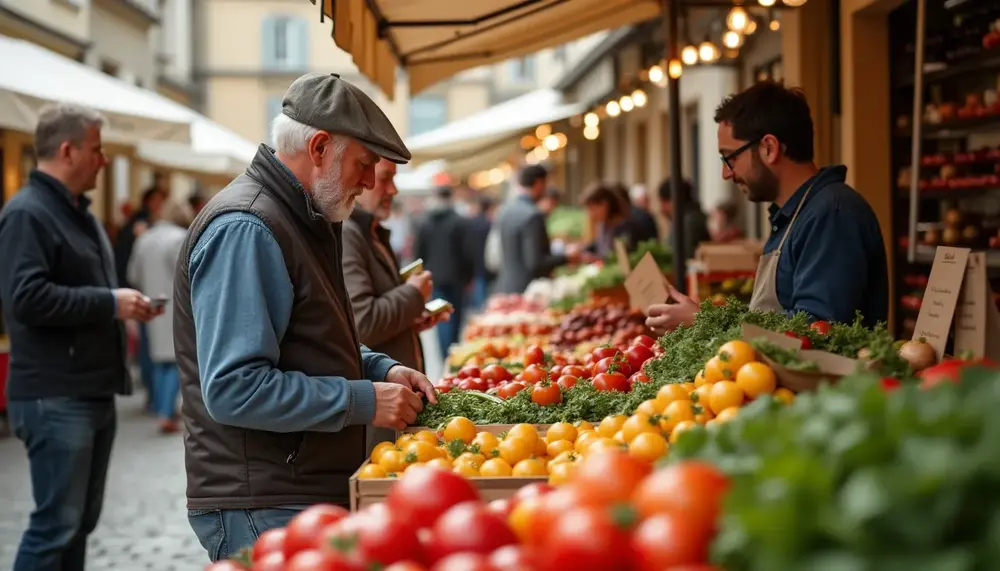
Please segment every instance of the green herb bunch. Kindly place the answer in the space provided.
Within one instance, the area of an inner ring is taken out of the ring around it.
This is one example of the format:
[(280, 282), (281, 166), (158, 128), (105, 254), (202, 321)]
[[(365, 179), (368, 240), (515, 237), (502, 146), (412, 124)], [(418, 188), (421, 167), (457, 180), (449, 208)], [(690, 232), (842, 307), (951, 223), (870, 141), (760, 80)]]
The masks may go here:
[(912, 384), (886, 393), (872, 376), (847, 377), (835, 386), (824, 386), (815, 394), (802, 394), (788, 407), (767, 397), (745, 407), (737, 418), (723, 425), (691, 428), (673, 446), (667, 463), (696, 458), (715, 464), (731, 476), (732, 486), (726, 498), (719, 531), (712, 548), (713, 562), (729, 571), (818, 570), (857, 571), (984, 571), (997, 569), (1000, 558), (1000, 414), (1000, 373), (969, 368), (959, 384), (947, 384), (925, 391)]

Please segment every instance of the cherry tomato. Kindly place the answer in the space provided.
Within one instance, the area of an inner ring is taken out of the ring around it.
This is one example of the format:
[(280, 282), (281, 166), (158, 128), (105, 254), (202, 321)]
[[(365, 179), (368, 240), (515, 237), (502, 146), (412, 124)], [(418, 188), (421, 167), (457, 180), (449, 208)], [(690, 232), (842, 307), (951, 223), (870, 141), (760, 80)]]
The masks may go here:
[(632, 496), (633, 505), (637, 508), (642, 516), (648, 517), (658, 513), (678, 513), (684, 515), (684, 525), (705, 530), (714, 530), (723, 497), (729, 484), (725, 476), (714, 467), (706, 463), (697, 461), (685, 461), (654, 472), (637, 486)]
[(535, 364), (543, 364), (545, 360), (544, 350), (539, 345), (531, 345), (526, 350), (524, 356), (524, 364), (527, 366)]
[(548, 376), (547, 370), (538, 364), (534, 364), (527, 366), (521, 375), (524, 381), (533, 384), (546, 380)]
[(255, 547), (253, 553), (253, 571), (284, 571), (286, 564), (286, 559), (281, 551), (272, 551), (259, 557)]
[(626, 357), (612, 357), (603, 359), (594, 365), (594, 374), (613, 372), (619, 373), (626, 377), (630, 376), (632, 373), (632, 369)]
[(328, 526), (348, 516), (350, 512), (339, 506), (327, 504), (318, 504), (304, 510), (293, 518), (286, 527), (286, 532), (283, 544), (283, 551), (286, 559), (290, 561), (295, 554), (300, 551), (313, 548), (322, 531)]
[(384, 571), (427, 571), (427, 568), (420, 564), (412, 561), (401, 561), (384, 568)]
[(632, 533), (631, 546), (634, 558), (634, 566), (637, 571), (662, 571), (666, 569), (674, 569), (679, 565), (700, 564), (708, 560), (708, 550), (712, 535), (709, 531), (693, 526), (686, 526), (683, 513), (665, 513), (655, 515), (645, 519)]
[(489, 563), (498, 570), (507, 571), (531, 571), (535, 569), (533, 558), (521, 545), (508, 545), (494, 551), (489, 557)]
[(431, 529), (431, 538), (429, 544), (429, 554), (432, 561), (438, 561), (450, 555), (458, 553), (476, 553), (486, 555), (503, 546), (518, 543), (517, 537), (504, 520), (490, 510), (479, 501), (471, 501), (454, 506), (438, 518)]
[(570, 365), (563, 368), (560, 375), (567, 376), (573, 376), (579, 378), (577, 379), (587, 376), (587, 373), (584, 367), (580, 365)]
[(801, 349), (810, 349), (812, 346), (811, 341), (808, 337), (803, 335), (799, 335), (793, 331), (785, 331), (784, 335), (791, 338), (801, 340)]
[(400, 561), (409, 560), (422, 560), (424, 549), (418, 537), (416, 528), (412, 519), (408, 522), (394, 515), (372, 515), (363, 519), (362, 523), (358, 529), (356, 549), (361, 558), (368, 564), (377, 563), (384, 566)]
[(559, 384), (546, 382), (535, 384), (532, 389), (531, 398), (532, 402), (541, 406), (548, 406), (562, 402), (562, 395)]
[(482, 369), (481, 378), (498, 383), (511, 380), (514, 376), (502, 366), (497, 364), (491, 364)]
[(284, 553), (284, 546), (286, 534), (286, 528), (276, 528), (267, 530), (260, 534), (253, 546), (252, 555), (252, 561), (256, 565), (261, 558), (273, 552)]
[(608, 391), (629, 392), (630, 386), (626, 377), (620, 373), (599, 373), (594, 377), (593, 382), (594, 387), (599, 391)]
[(521, 381), (510, 381), (499, 386), (497, 393), (498, 397), (505, 399), (513, 397), (522, 390), (526, 389), (528, 385)]
[(642, 370), (631, 375), (628, 380), (630, 386), (633, 386), (638, 383), (646, 383), (650, 382), (650, 378)]
[(472, 483), (460, 475), (438, 468), (426, 466), (414, 466), (407, 469), (403, 475), (390, 489), (386, 498), (385, 505), (394, 515), (403, 519), (417, 522), (428, 527), (453, 506), (466, 501), (474, 501), (479, 499), (479, 493)]
[(489, 561), (486, 555), (477, 553), (457, 553), (444, 558), (433, 566), (432, 571), (499, 571)]
[(656, 343), (655, 339), (647, 335), (639, 335), (632, 340), (632, 345), (641, 345), (646, 347), (652, 349)]
[(476, 377), (481, 377), (481, 372), (478, 366), (471, 365), (467, 365), (462, 367), (459, 371), (458, 376), (459, 379), (464, 379)]
[(602, 450), (602, 451), (585, 455), (574, 471), (573, 484), (582, 490), (589, 504), (609, 505), (619, 502), (627, 502), (637, 486), (649, 475), (651, 468), (649, 463), (620, 450)]
[(489, 387), (487, 383), (480, 378), (476, 377), (469, 377), (462, 380), (458, 386), (458, 388), (463, 390), (485, 392)]
[(557, 384), (564, 389), (568, 389), (576, 385), (578, 381), (578, 377), (576, 376), (564, 374), (557, 379)]
[(453, 385), (449, 383), (443, 381), (434, 385), (435, 390), (440, 394), (444, 394), (449, 392), (453, 389)]
[(544, 496), (554, 491), (554, 487), (546, 483), (532, 483), (521, 488), (511, 497), (511, 507), (515, 506), (520, 502), (528, 498)]
[(356, 563), (332, 550), (307, 549), (298, 553), (288, 560), (283, 571), (362, 571), (363, 567)]
[(593, 357), (594, 362), (596, 362), (606, 358), (612, 358), (622, 354), (614, 347), (599, 347), (594, 349), (591, 354)]
[(886, 391), (890, 391), (898, 389), (901, 385), (901, 381), (897, 379), (890, 377), (883, 377), (881, 380), (881, 384), (882, 388)]
[(550, 368), (548, 372), (550, 378), (554, 379), (559, 377), (562, 373), (563, 365), (557, 364)]
[(629, 535), (616, 525), (612, 518), (611, 511), (605, 508), (583, 506), (565, 511), (554, 521), (544, 548), (538, 551), (540, 567), (544, 569), (564, 569), (576, 571), (603, 571), (622, 568), (622, 562), (632, 559), (629, 547)]
[(817, 321), (810, 324), (809, 329), (821, 335), (825, 335), (829, 333), (830, 329), (830, 323), (823, 321)]
[(492, 501), (487, 504), (487, 508), (492, 512), (505, 519), (505, 521), (513, 507), (511, 500), (507, 498), (499, 498)]
[(629, 365), (632, 371), (641, 371), (643, 366), (649, 359), (653, 358), (653, 353), (651, 349), (643, 345), (634, 345), (629, 347), (625, 353)]

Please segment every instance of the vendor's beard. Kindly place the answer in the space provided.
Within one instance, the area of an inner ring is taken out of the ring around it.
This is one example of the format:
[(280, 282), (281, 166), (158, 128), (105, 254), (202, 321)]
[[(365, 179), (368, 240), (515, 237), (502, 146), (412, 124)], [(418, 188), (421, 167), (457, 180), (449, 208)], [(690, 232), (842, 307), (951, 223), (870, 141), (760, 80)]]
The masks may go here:
[(773, 202), (777, 197), (779, 186), (779, 182), (777, 176), (754, 154), (753, 159), (754, 168), (752, 174), (753, 179), (736, 180), (735, 182), (744, 184), (746, 188), (746, 193), (749, 200), (756, 203), (767, 202)]
[(354, 208), (356, 199), (363, 189), (345, 189), (340, 185), (340, 168), (333, 168), (330, 172), (314, 181), (311, 194), (314, 205), (321, 215), (330, 223), (342, 222), (350, 216)]

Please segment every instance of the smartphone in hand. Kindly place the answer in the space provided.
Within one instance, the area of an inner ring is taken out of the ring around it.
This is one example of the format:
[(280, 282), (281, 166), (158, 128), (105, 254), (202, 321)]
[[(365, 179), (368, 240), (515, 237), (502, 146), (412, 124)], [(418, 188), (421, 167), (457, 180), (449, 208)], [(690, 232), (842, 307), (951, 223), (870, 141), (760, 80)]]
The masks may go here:
[(165, 296), (150, 297), (150, 304), (151, 308), (155, 310), (159, 310), (165, 307), (169, 300), (170, 299)]
[(452, 304), (440, 298), (437, 298), (430, 301), (425, 304), (425, 310), (432, 315), (437, 315), (445, 311), (447, 311), (453, 308)]
[(423, 259), (417, 259), (403, 267), (399, 272), (401, 277), (405, 281), (410, 277), (414, 275), (423, 271)]

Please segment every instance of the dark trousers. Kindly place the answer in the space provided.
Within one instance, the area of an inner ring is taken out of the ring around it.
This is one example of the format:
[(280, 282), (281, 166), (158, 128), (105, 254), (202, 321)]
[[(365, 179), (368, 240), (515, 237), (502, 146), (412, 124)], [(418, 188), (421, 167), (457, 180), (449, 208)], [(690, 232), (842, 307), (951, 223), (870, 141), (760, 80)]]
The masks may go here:
[(450, 284), (435, 284), (433, 293), (433, 297), (443, 299), (451, 303), (454, 308), (454, 312), (451, 316), (449, 321), (439, 323), (436, 327), (442, 359), (447, 358), (449, 349), (452, 344), (458, 342), (461, 329), (464, 306), (464, 287)]
[(291, 519), (308, 506), (286, 506), (282, 507), (242, 510), (189, 510), (188, 515), (189, 522), (201, 544), (206, 550), (211, 561), (215, 562), (239, 554), (242, 549), (251, 548), (261, 533), (270, 529), (285, 527)]
[(25, 444), (29, 460), (33, 496), (36, 506), (30, 517), (28, 528), (23, 535), (12, 571), (83, 571), (85, 567), (87, 537), (96, 528), (102, 508), (109, 463), (116, 430), (116, 416), (114, 398), (103, 399), (51, 398), (31, 400), (11, 400), (8, 405), (12, 432)]

